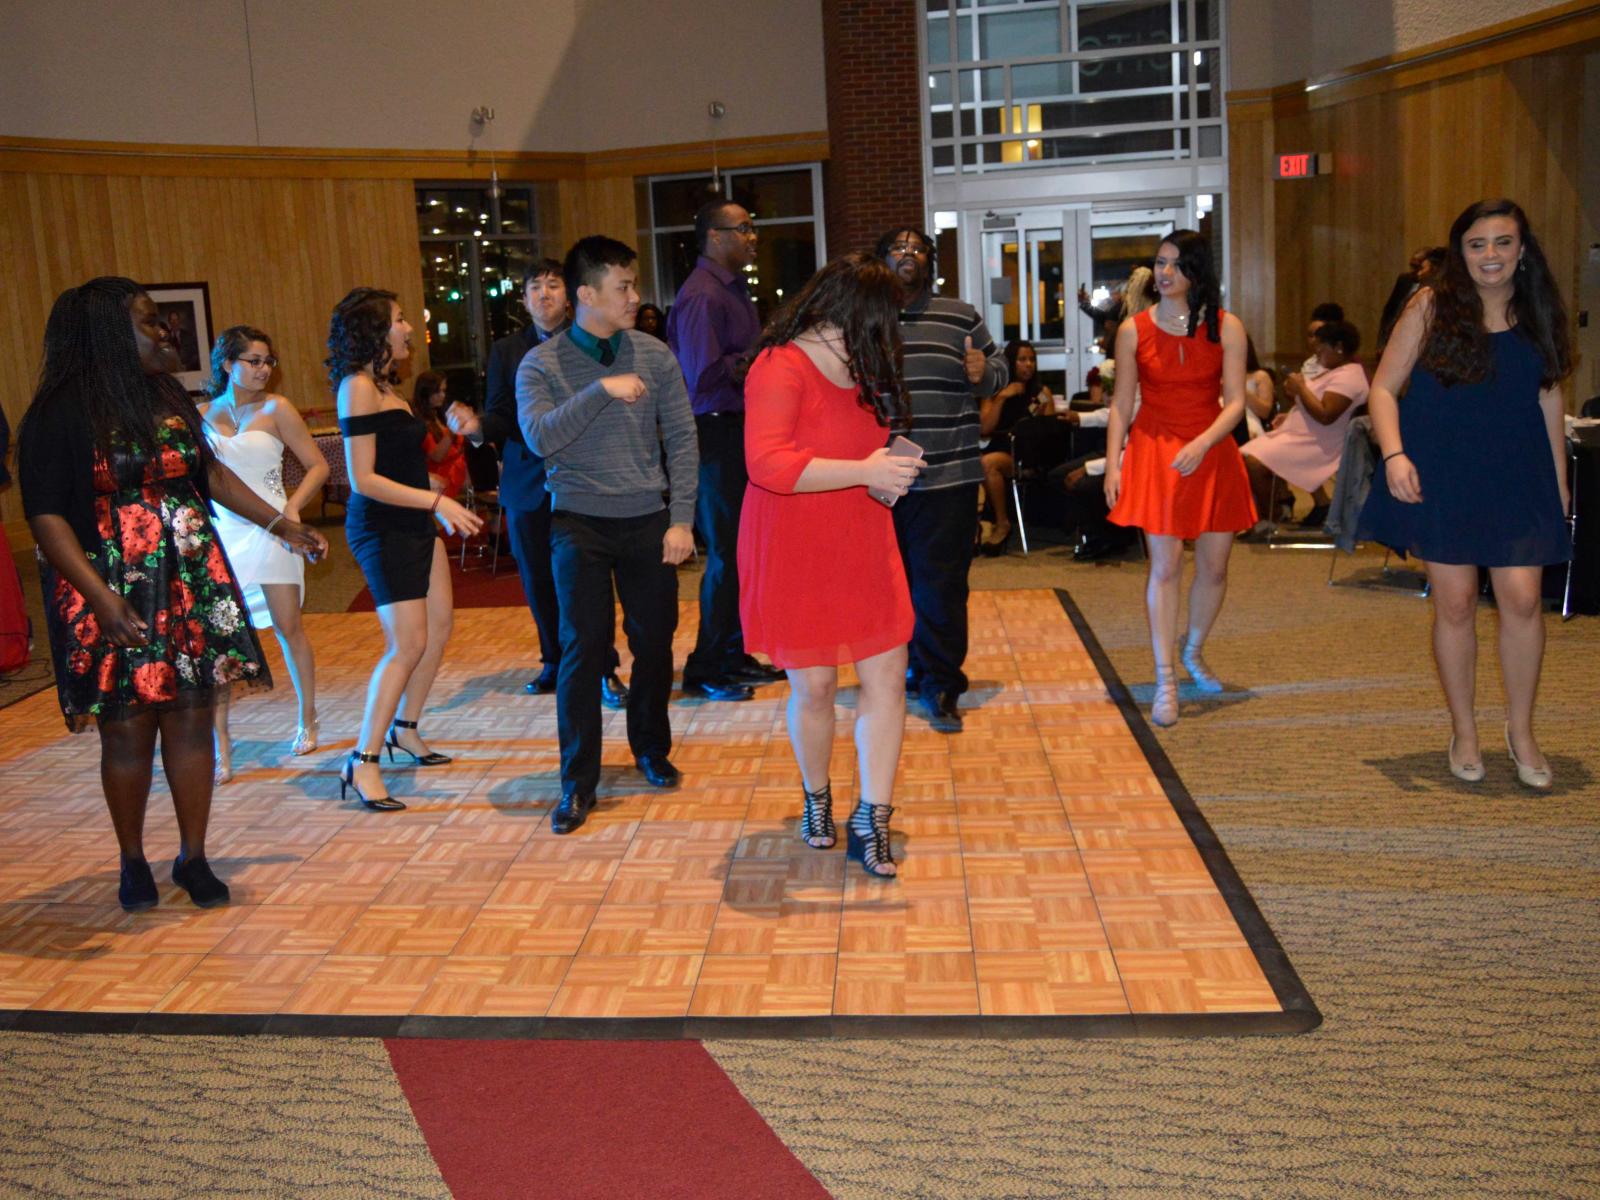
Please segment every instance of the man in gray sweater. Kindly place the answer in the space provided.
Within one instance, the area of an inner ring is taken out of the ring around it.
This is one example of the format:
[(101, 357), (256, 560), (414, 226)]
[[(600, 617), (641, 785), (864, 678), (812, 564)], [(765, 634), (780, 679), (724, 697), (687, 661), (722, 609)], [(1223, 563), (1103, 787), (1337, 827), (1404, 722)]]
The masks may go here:
[(545, 461), (552, 503), (551, 554), (560, 612), (561, 655), (556, 692), (563, 796), (551, 814), (552, 830), (563, 835), (580, 827), (595, 804), (602, 740), (600, 680), (611, 643), (613, 578), (634, 660), (627, 710), (627, 736), (638, 766), (653, 787), (674, 787), (682, 777), (668, 759), (671, 737), (668, 703), (673, 676), (671, 643), (678, 617), (676, 567), (691, 554), (698, 468), (696, 430), (684, 379), (666, 344), (632, 330), (639, 305), (634, 250), (608, 237), (592, 236), (579, 240), (567, 254), (562, 272), (577, 309), (572, 327), (526, 354), (516, 372), (518, 421), (530, 448)]

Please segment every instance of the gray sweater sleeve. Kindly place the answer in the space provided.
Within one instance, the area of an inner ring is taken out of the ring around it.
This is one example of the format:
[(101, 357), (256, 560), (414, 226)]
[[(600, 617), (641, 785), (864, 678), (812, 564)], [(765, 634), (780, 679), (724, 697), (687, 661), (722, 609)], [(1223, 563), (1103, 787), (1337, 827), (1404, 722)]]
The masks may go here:
[(974, 394), (981, 397), (993, 396), (1009, 382), (1009, 370), (1003, 349), (994, 342), (983, 320), (979, 316), (971, 334), (974, 347), (986, 355), (986, 363), (983, 375), (977, 384), (972, 385)]
[(692, 525), (696, 506), (699, 467), (698, 438), (690, 400), (684, 378), (675, 360), (670, 357), (656, 370), (656, 401), (659, 427), (666, 455), (670, 502), (670, 519), (673, 524)]
[(539, 353), (530, 353), (521, 362), (516, 373), (516, 389), (518, 420), (526, 442), (536, 455), (547, 458), (561, 450), (577, 438), (612, 400), (601, 381), (591, 383), (562, 404)]

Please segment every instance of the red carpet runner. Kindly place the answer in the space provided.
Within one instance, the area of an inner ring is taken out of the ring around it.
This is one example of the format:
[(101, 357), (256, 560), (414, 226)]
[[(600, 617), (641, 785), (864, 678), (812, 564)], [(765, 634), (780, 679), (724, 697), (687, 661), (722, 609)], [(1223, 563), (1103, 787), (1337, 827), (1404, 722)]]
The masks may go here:
[(829, 1194), (786, 1147), (698, 1042), (494, 1041), (399, 1039), (386, 1042), (393, 1067), (446, 1184), (457, 1200), (829, 1200)]

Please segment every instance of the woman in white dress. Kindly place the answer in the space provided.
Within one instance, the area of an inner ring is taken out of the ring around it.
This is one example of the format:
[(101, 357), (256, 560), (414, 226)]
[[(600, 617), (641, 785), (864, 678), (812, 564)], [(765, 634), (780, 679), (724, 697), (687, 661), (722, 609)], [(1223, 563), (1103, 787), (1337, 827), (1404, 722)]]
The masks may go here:
[[(320, 490), (330, 471), (297, 409), (289, 400), (266, 390), (277, 363), (268, 334), (249, 326), (233, 326), (220, 334), (212, 351), (211, 401), (201, 406), (206, 435), (218, 459), (291, 522), (299, 521), (303, 505)], [(275, 630), (299, 703), (299, 722), (290, 752), (299, 756), (316, 750), (318, 741), (313, 653), (301, 620), (305, 563), (263, 529), (220, 510), (214, 524), (233, 567), (255, 628)], [(215, 709), (216, 781), (221, 784), (232, 777), (228, 695), (223, 689)], [(285, 448), (301, 462), (305, 476), (293, 496), (286, 497), (281, 473)]]

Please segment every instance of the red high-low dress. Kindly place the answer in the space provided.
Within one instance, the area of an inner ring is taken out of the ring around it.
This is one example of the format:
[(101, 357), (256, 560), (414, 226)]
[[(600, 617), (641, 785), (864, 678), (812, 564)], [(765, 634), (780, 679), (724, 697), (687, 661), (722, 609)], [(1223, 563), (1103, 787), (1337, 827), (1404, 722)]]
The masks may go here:
[(1122, 461), (1120, 496), (1108, 520), (1153, 534), (1192, 538), (1207, 532), (1237, 532), (1250, 529), (1257, 520), (1247, 472), (1237, 445), (1230, 435), (1211, 448), (1194, 472), (1185, 478), (1170, 465), (1180, 450), (1214, 422), (1218, 416), (1223, 357), (1222, 344), (1210, 341), (1203, 327), (1192, 338), (1170, 334), (1156, 326), (1153, 309), (1134, 317), (1138, 338), (1136, 357), (1141, 406), (1130, 428)]
[(762, 353), (751, 367), (746, 380), (746, 456), (749, 480), (741, 514), (738, 544), (741, 623), (746, 650), (764, 653), (780, 668), (835, 666), (867, 659), (910, 641), (914, 617), (890, 511), (860, 487), (798, 494), (792, 489), (812, 458), (861, 459), (887, 444), (887, 431), (858, 401), (858, 389), (829, 383), (800, 347), (785, 344)]

